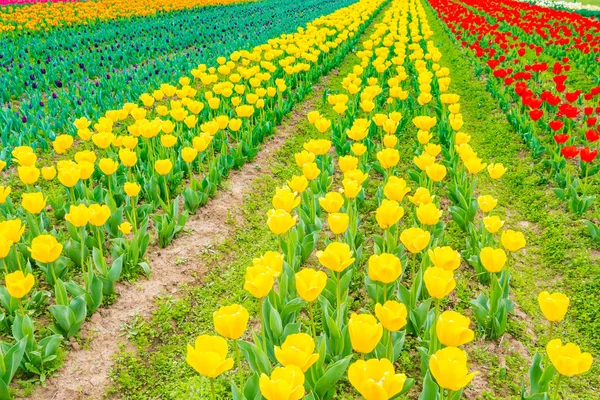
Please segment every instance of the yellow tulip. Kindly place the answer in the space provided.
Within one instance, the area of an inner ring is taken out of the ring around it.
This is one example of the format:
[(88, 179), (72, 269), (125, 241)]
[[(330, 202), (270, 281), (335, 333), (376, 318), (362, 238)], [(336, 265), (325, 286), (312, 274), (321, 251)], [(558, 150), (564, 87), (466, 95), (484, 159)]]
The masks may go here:
[(495, 273), (501, 271), (506, 262), (507, 258), (506, 254), (504, 250), (500, 248), (496, 249), (490, 247), (486, 247), (481, 250), (480, 255), (480, 260), (486, 270), (490, 272)]
[(474, 330), (469, 329), (470, 319), (454, 311), (444, 311), (438, 318), (436, 326), (436, 334), (441, 343), (446, 346), (457, 347), (472, 341), (474, 337)]
[(488, 213), (489, 212), (497, 205), (497, 200), (495, 199), (490, 195), (482, 195), (477, 198), (477, 200), (479, 207), (484, 213)]
[(442, 214), (442, 211), (437, 209), (436, 204), (432, 203), (420, 205), (417, 209), (416, 214), (418, 219), (421, 224), (426, 225), (432, 226), (437, 224)]
[(284, 255), (281, 253), (273, 251), (266, 251), (261, 257), (253, 259), (253, 266), (265, 266), (269, 268), (275, 278), (279, 277), (281, 274), (283, 269)]
[(465, 144), (469, 142), (471, 140), (471, 136), (462, 132), (457, 132), (455, 136), (455, 144), (458, 145)]
[(343, 189), (343, 193), (346, 198), (351, 199), (356, 198), (361, 191), (362, 189), (362, 185), (360, 182), (350, 178), (344, 178), (342, 182)]
[(383, 143), (386, 148), (391, 149), (395, 148), (396, 147), (398, 140), (398, 136), (388, 134), (384, 136)]
[(316, 256), (321, 264), (330, 270), (336, 272), (340, 272), (344, 270), (354, 262), (356, 258), (352, 258), (353, 253), (350, 248), (346, 243), (336, 242), (331, 242), (325, 249), (324, 251), (317, 251)]
[(438, 247), (428, 251), (429, 258), (434, 265), (439, 268), (450, 271), (453, 271), (459, 268), (461, 260), (461, 256), (459, 252), (455, 250), (448, 246)]
[(503, 221), (497, 216), (487, 216), (483, 218), (484, 227), (487, 231), (491, 233), (495, 233), (504, 225), (504, 221)]
[(425, 170), (428, 177), (434, 182), (438, 182), (444, 179), (447, 173), (446, 167), (442, 165), (437, 163), (432, 163), (434, 164), (429, 165)]
[(293, 176), (289, 181), (288, 179), (287, 183), (291, 190), (292, 190), (297, 193), (303, 193), (306, 189), (308, 185), (308, 180), (302, 175), (298, 176)]
[(487, 169), (489, 174), (492, 179), (498, 179), (502, 176), (504, 175), (507, 170), (503, 165), (502, 163), (498, 163), (496, 164), (490, 164)]
[(138, 195), (141, 190), (141, 186), (136, 182), (126, 182), (124, 185), (124, 190), (128, 197), (134, 197), (138, 196)]
[(586, 352), (582, 353), (579, 347), (573, 343), (568, 343), (562, 346), (562, 341), (559, 339), (553, 339), (547, 345), (546, 350), (551, 362), (560, 374), (566, 376), (571, 376), (587, 372), (591, 367), (593, 360), (591, 355)]
[(487, 164), (486, 163), (482, 163), (481, 159), (477, 157), (472, 157), (464, 162), (464, 164), (470, 174), (476, 174), (478, 173), (485, 168)]
[(427, 204), (432, 202), (434, 197), (432, 196), (431, 195), (428, 189), (420, 187), (415, 191), (414, 196), (408, 196), (409, 200), (417, 207), (422, 205)]
[(293, 364), (286, 367), (278, 367), (273, 369), (270, 377), (263, 373), (259, 380), (259, 386), (262, 396), (268, 400), (299, 400), (303, 398), (305, 393), (304, 382), (305, 378), (301, 369)]
[(315, 159), (315, 154), (306, 150), (304, 150), (294, 155), (295, 160), (298, 166), (302, 168), (305, 164), (309, 163), (313, 163)]
[(22, 196), (22, 201), (21, 206), (28, 212), (35, 215), (40, 213), (46, 206), (46, 199), (41, 192), (36, 192), (32, 193), (24, 193)]
[(177, 142), (177, 137), (173, 135), (167, 134), (160, 136), (160, 140), (163, 147), (168, 148), (170, 148), (174, 146)]
[(115, 161), (109, 158), (103, 158), (99, 161), (98, 165), (103, 174), (104, 174), (108, 176), (113, 174), (117, 171), (118, 167), (118, 163)]
[(250, 105), (242, 105), (237, 107), (236, 106), (235, 112), (236, 110), (236, 115), (241, 118), (248, 118), (252, 116), (254, 112), (254, 107)]
[(12, 152), (14, 159), (16, 163), (23, 167), (34, 167), (37, 160), (37, 156), (30, 147), (23, 147), (22, 150), (16, 150)]
[(355, 169), (359, 166), (358, 165), (359, 160), (356, 157), (348, 155), (349, 156), (345, 156), (339, 157), (338, 162), (341, 171), (344, 173), (349, 170)]
[(317, 178), (321, 172), (316, 163), (312, 162), (311, 162), (304, 164), (302, 168), (303, 174), (305, 178), (311, 181)]
[(198, 151), (192, 147), (184, 147), (181, 152), (181, 156), (182, 158), (185, 162), (189, 163), (193, 162), (196, 157), (198, 153)]
[(49, 181), (55, 178), (57, 174), (56, 168), (54, 166), (51, 166), (47, 167), (43, 167), (41, 170), (42, 176), (44, 179)]
[(430, 166), (435, 163), (435, 158), (430, 155), (426, 153), (422, 153), (422, 154), (413, 158), (413, 161), (418, 168), (423, 171), (427, 171), (425, 170)]
[(14, 243), (18, 243), (21, 239), (21, 237), (25, 229), (20, 219), (11, 219), (13, 220), (0, 221), (0, 235), (1, 235), (8, 240)]
[(456, 347), (447, 347), (438, 351), (429, 358), (429, 368), (438, 385), (443, 388), (453, 391), (458, 391), (469, 384), (478, 372), (469, 373), (467, 365), (467, 356), (466, 352)]
[(233, 118), (229, 120), (228, 127), (230, 131), (237, 132), (241, 128), (242, 124), (242, 120), (237, 118)]
[(50, 263), (55, 261), (60, 255), (63, 249), (62, 244), (58, 243), (55, 237), (50, 235), (44, 234), (45, 235), (40, 235), (34, 238), (31, 243), (31, 247), (27, 249), (31, 252), (31, 257), (35, 260), (42, 263)]
[(106, 205), (93, 204), (89, 206), (89, 210), (91, 213), (89, 220), (90, 224), (94, 226), (99, 227), (103, 226), (111, 216), (111, 212), (110, 208)]
[(223, 306), (213, 313), (213, 322), (216, 332), (229, 339), (236, 340), (240, 338), (246, 329), (249, 318), (249, 313), (243, 306), (235, 304), (230, 306)]
[(118, 227), (119, 231), (120, 231), (125, 235), (129, 235), (132, 229), (132, 225), (128, 222), (122, 222)]
[(284, 234), (290, 229), (295, 226), (297, 220), (296, 216), (291, 216), (286, 210), (282, 209), (270, 209), (267, 214), (268, 218), (267, 220), (267, 224), (272, 233), (279, 235)]
[(378, 160), (382, 167), (382, 168), (387, 169), (395, 167), (398, 163), (400, 159), (399, 151), (394, 148), (387, 148), (378, 152), (377, 152), (376, 156)]
[(285, 186), (281, 188), (276, 188), (276, 193), (273, 198), (272, 202), (274, 209), (282, 209), (289, 213), (300, 204), (301, 199), (294, 194), (289, 187)]
[(33, 166), (20, 166), (17, 168), (19, 179), (26, 185), (31, 185), (36, 183), (40, 175), (40, 171), (37, 167)]
[(554, 322), (558, 322), (563, 320), (565, 316), (568, 309), (569, 303), (569, 298), (565, 295), (561, 293), (557, 292), (551, 294), (546, 291), (542, 291), (538, 296), (538, 303), (545, 317), (549, 321)]
[(22, 271), (15, 271), (17, 272), (10, 273), (5, 276), (6, 286), (9, 293), (13, 298), (20, 299), (24, 297), (32, 288), (35, 282), (34, 276), (31, 274), (24, 275)]
[(377, 281), (386, 284), (396, 281), (400, 276), (402, 272), (402, 267), (400, 259), (393, 254), (383, 253), (379, 255), (371, 255), (368, 261), (368, 268), (369, 278), (373, 281)]
[(401, 202), (404, 198), (404, 197), (411, 189), (407, 187), (406, 181), (402, 178), (399, 178), (395, 176), (390, 176), (384, 188), (384, 195), (389, 199), (397, 202)]
[(119, 158), (122, 164), (127, 167), (133, 167), (137, 162), (137, 156), (136, 152), (128, 149), (120, 149), (119, 152)]
[(367, 354), (373, 351), (381, 339), (383, 334), (383, 327), (371, 314), (360, 314), (352, 313), (348, 323), (348, 331), (353, 349), (357, 352)]
[(321, 293), (325, 287), (327, 282), (327, 275), (323, 272), (308, 268), (304, 268), (295, 274), (295, 282), (298, 295), (304, 300), (308, 302), (314, 301)]
[(7, 199), (11, 192), (11, 187), (0, 186), (0, 205), (5, 203), (6, 199)]
[(355, 143), (351, 146), (351, 150), (355, 156), (359, 157), (367, 151), (367, 149), (365, 145), (361, 143)]
[(244, 289), (251, 293), (255, 298), (262, 298), (268, 295), (274, 284), (274, 276), (272, 270), (268, 266), (258, 265), (257, 266), (247, 267), (245, 277)]
[(378, 303), (375, 306), (375, 313), (378, 319), (385, 329), (391, 332), (395, 332), (403, 328), (407, 323), (407, 309), (405, 305), (394, 300), (388, 300), (382, 305)]
[(317, 111), (312, 111), (308, 113), (307, 116), (308, 119), (311, 124), (315, 124), (315, 123), (321, 116), (319, 112)]
[(194, 148), (195, 149), (199, 152), (203, 152), (210, 144), (212, 142), (213, 138), (210, 134), (204, 133), (203, 133), (198, 136), (194, 137), (192, 140), (192, 144)]
[(13, 243), (12, 241), (7, 239), (1, 232), (0, 235), (0, 259), (3, 259), (7, 257), (12, 247)]
[(337, 192), (329, 192), (323, 197), (319, 198), (319, 203), (322, 208), (329, 213), (337, 213), (343, 205), (344, 201), (343, 197)]
[(393, 365), (389, 360), (384, 358), (380, 360), (376, 359), (363, 360), (359, 360), (349, 366), (348, 373), (348, 379), (353, 386), (365, 400), (386, 400), (392, 398), (402, 391), (407, 378), (405, 374), (396, 374)]
[(425, 270), (423, 277), (426, 287), (430, 296), (436, 299), (442, 299), (454, 290), (456, 286), (456, 282), (453, 275), (453, 272), (436, 267), (430, 267)]
[(319, 353), (313, 353), (315, 349), (315, 343), (312, 337), (305, 333), (296, 333), (287, 336), (281, 347), (275, 346), (274, 352), (276, 358), (282, 366), (286, 367), (291, 365), (299, 367), (304, 372), (319, 359)]
[(322, 139), (311, 139), (303, 145), (304, 149), (316, 155), (322, 155), (327, 154), (330, 148), (331, 148), (332, 142), (328, 140)]
[(168, 174), (171, 170), (173, 166), (171, 160), (169, 159), (166, 159), (162, 160), (157, 160), (155, 163), (155, 170), (158, 174), (163, 175), (163, 176)]
[(97, 158), (96, 153), (92, 151), (84, 150), (85, 151), (80, 151), (76, 153), (74, 157), (76, 162), (79, 163), (86, 162), (95, 163)]
[(418, 116), (413, 118), (413, 124), (419, 129), (424, 131), (428, 131), (436, 125), (437, 121), (436, 117), (420, 116)]
[(73, 142), (73, 137), (69, 135), (64, 134), (56, 137), (53, 143), (53, 147), (56, 153), (58, 154), (62, 154), (64, 153), (72, 146)]
[(320, 118), (316, 120), (314, 125), (320, 133), (324, 133), (325, 132), (329, 129), (331, 125), (331, 121), (329, 119), (320, 117), (322, 118)]
[(424, 145), (428, 143), (432, 138), (433, 136), (429, 131), (419, 130), (417, 134), (417, 138), (420, 144)]
[(348, 229), (349, 222), (349, 218), (348, 214), (344, 213), (329, 213), (328, 218), (328, 223), (329, 227), (333, 233), (337, 235), (342, 234)]
[(384, 199), (381, 204), (376, 211), (376, 219), (379, 225), (382, 229), (386, 229), (394, 225), (401, 219), (404, 214), (404, 209), (400, 206), (398, 202), (391, 200)]
[(501, 241), (504, 248), (509, 251), (514, 252), (518, 251), (526, 245), (526, 241), (522, 232), (518, 232), (511, 230), (507, 230), (502, 233), (501, 237)]
[(221, 337), (206, 335), (200, 335), (195, 342), (195, 346), (187, 345), (186, 362), (202, 375), (209, 378), (215, 378), (224, 372), (230, 370), (234, 364), (233, 358), (227, 358), (228, 348), (227, 341)]
[(408, 251), (414, 254), (418, 253), (427, 247), (431, 238), (430, 233), (419, 228), (408, 228), (403, 231), (400, 236), (401, 241)]
[(100, 132), (102, 133), (93, 134), (91, 137), (93, 142), (98, 148), (103, 149), (107, 149), (112, 143), (114, 139), (114, 134), (113, 134), (109, 132)]

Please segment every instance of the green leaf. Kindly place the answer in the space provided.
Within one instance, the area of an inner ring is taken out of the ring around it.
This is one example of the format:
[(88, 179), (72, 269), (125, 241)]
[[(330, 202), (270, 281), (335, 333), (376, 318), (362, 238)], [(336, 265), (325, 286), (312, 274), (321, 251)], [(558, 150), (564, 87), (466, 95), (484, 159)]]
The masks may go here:
[(344, 375), (353, 356), (354, 355), (350, 355), (332, 364), (328, 365), (323, 376), (316, 382), (314, 390), (319, 397), (323, 397), (326, 392), (333, 388), (336, 384)]

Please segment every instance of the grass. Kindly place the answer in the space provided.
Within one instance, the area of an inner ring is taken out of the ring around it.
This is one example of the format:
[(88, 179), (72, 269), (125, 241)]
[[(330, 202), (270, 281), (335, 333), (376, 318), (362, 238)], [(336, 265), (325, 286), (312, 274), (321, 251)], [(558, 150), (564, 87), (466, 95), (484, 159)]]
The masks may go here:
[[(555, 335), (565, 341), (575, 342), (584, 350), (598, 356), (600, 350), (598, 310), (592, 300), (600, 296), (600, 281), (597, 274), (599, 263), (598, 252), (591, 251), (593, 244), (583, 224), (573, 215), (565, 211), (564, 205), (549, 189), (536, 172), (536, 164), (520, 139), (485, 88), (485, 83), (476, 79), (468, 59), (443, 31), (440, 23), (427, 8), (431, 26), (435, 33), (434, 41), (444, 55), (441, 64), (450, 68), (453, 81), (451, 90), (461, 96), (462, 111), (465, 117), (464, 131), (472, 135), (471, 145), (487, 162), (500, 162), (510, 169), (500, 181), (492, 181), (486, 176), (479, 177), (478, 186), (479, 194), (492, 194), (504, 209), (507, 227), (523, 231), (528, 243), (525, 251), (519, 254), (513, 267), (512, 294), (523, 315), (510, 318), (509, 332), (525, 346), (530, 354), (542, 350), (548, 339), (548, 329), (537, 304), (537, 294), (543, 290), (565, 292), (571, 299), (570, 310)], [(494, 398), (516, 397), (527, 365), (520, 364), (516, 353), (505, 360), (506, 367), (495, 364), (488, 376), (488, 385), (503, 389), (507, 395)], [(569, 398), (595, 399), (600, 385), (598, 364), (594, 364), (591, 371), (581, 376), (569, 379)], [(477, 358), (495, 357), (484, 352)]]

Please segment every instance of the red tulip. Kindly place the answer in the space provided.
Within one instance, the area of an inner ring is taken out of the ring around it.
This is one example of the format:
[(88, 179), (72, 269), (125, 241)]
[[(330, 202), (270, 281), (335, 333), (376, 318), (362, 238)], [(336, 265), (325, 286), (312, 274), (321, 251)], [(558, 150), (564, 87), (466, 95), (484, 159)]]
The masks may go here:
[(581, 160), (588, 163), (593, 161), (596, 157), (598, 154), (598, 149), (590, 150), (591, 149), (587, 146), (580, 150), (580, 156)]
[(593, 129), (591, 129), (586, 132), (586, 139), (590, 142), (594, 142), (600, 139), (600, 133), (597, 131)]
[(566, 158), (569, 159), (575, 158), (579, 153), (579, 150), (574, 146), (565, 146), (560, 150), (562, 155)]
[(536, 121), (537, 121), (542, 118), (542, 117), (544, 113), (542, 110), (536, 109), (531, 109), (529, 113), (531, 120)]
[(561, 120), (554, 120), (549, 122), (549, 126), (553, 131), (557, 131), (563, 128), (564, 124)]
[(569, 140), (570, 136), (566, 134), (556, 134), (558, 135), (554, 135), (554, 139), (557, 144), (562, 144)]

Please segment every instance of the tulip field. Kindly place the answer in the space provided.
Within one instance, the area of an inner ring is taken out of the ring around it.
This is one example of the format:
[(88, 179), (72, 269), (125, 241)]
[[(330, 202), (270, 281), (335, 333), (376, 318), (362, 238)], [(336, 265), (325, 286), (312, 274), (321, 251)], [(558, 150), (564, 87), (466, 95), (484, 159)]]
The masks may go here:
[(0, 258), (4, 284), (0, 286), (0, 399), (223, 399), (246, 400), (412, 399), (427, 400), (490, 399), (554, 400), (600, 398), (600, 161), (600, 21), (570, 11), (513, 0), (166, 0), (22, 1), (0, 1)]

